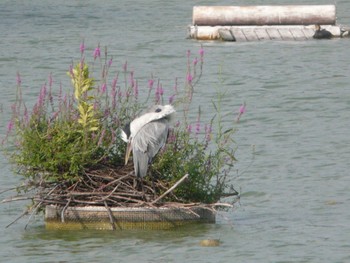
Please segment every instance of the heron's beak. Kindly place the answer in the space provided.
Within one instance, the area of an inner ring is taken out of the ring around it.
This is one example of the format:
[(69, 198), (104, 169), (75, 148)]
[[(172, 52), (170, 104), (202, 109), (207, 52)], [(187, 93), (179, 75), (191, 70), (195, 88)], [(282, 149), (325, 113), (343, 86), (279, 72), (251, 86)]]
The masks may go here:
[(127, 165), (130, 155), (132, 148), (130, 140), (127, 144), (127, 147), (125, 157), (125, 165)]

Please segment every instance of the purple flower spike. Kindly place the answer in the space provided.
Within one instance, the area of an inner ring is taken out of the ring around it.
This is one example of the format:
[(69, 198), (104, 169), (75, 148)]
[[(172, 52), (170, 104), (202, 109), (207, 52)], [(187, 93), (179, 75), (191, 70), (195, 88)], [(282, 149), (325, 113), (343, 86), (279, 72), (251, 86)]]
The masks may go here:
[(94, 56), (94, 60), (96, 60), (96, 58), (100, 58), (101, 54), (100, 52), (100, 48), (101, 47), (97, 46), (94, 51), (93, 56)]
[(170, 95), (168, 102), (169, 100), (169, 104), (172, 104), (174, 100), (175, 96), (175, 95), (174, 93), (171, 97)]
[(49, 87), (52, 87), (53, 82), (52, 73), (50, 73), (49, 78)]
[(201, 126), (199, 120), (196, 124), (196, 134), (199, 134)]
[(192, 126), (190, 123), (187, 127), (187, 131), (190, 135), (192, 132)]
[(46, 84), (44, 84), (41, 89), (40, 92), (37, 103), (37, 105), (40, 109), (43, 106), (45, 99), (47, 91)]
[(205, 138), (206, 142), (208, 143), (211, 139), (212, 128), (211, 125), (207, 125), (206, 123), (205, 128), (205, 135), (206, 133)]
[(202, 64), (204, 60), (204, 50), (202, 46), (201, 47), (199, 51), (200, 56), (200, 60)]
[(160, 86), (159, 82), (155, 92), (156, 98), (156, 102), (158, 103), (163, 95), (164, 91), (161, 85)]
[(189, 72), (187, 75), (187, 81), (190, 85), (192, 82), (193, 78), (191, 74)]
[(246, 111), (246, 104), (244, 103), (240, 106), (238, 114), (236, 121), (239, 122), (239, 121), (241, 117)]
[(108, 63), (108, 67), (111, 67), (113, 60), (113, 58), (111, 58)]
[(73, 65), (70, 65), (69, 70), (71, 77), (74, 78), (75, 76), (74, 77)]
[(8, 122), (7, 129), (7, 134), (8, 134), (13, 130), (14, 124), (13, 120), (11, 120)]
[(134, 96), (137, 100), (139, 92), (139, 91), (137, 82), (136, 81), (133, 85)]
[(84, 40), (83, 42), (82, 40), (82, 43), (80, 45), (80, 51), (82, 55), (83, 55), (83, 54), (85, 50)]
[(187, 50), (187, 58), (189, 58), (191, 54), (191, 51), (189, 50)]
[(202, 46), (199, 51), (200, 57), (203, 58), (204, 54), (204, 50)]
[(101, 87), (101, 92), (102, 94), (106, 92), (107, 88), (107, 87), (106, 83), (103, 83)]
[(115, 89), (116, 89), (117, 84), (118, 80), (118, 76), (114, 78), (112, 82), (112, 88)]
[(152, 89), (154, 84), (154, 80), (153, 79), (149, 79), (151, 80), (148, 80), (148, 85), (150, 91)]
[(244, 102), (240, 107), (239, 109), (239, 113), (240, 115), (244, 114), (246, 110), (246, 106)]
[(160, 84), (159, 89), (159, 94), (162, 96), (164, 94), (164, 90)]
[(172, 143), (176, 141), (176, 136), (174, 132), (169, 131), (168, 142), (168, 143)]

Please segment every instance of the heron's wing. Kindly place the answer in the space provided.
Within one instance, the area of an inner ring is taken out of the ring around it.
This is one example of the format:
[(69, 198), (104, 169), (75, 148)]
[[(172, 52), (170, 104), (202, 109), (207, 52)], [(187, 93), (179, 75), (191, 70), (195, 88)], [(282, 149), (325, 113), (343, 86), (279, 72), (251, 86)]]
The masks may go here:
[(168, 133), (168, 121), (165, 119), (161, 119), (144, 125), (134, 137), (133, 140), (133, 154), (134, 166), (136, 175), (142, 177), (146, 175), (147, 171), (148, 165), (152, 160), (153, 158), (164, 145), (167, 139)]
[(165, 119), (161, 119), (147, 124), (142, 127), (133, 139), (133, 148), (139, 151), (143, 152), (147, 152), (149, 157), (152, 158), (158, 153), (159, 149), (163, 147), (167, 139), (168, 133), (168, 121)]

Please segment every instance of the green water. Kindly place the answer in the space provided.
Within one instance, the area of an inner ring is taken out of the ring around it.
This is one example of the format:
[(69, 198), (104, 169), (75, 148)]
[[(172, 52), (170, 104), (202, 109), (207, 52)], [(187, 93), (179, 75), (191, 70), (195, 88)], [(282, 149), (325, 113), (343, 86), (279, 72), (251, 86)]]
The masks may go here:
[[(205, 62), (203, 76), (195, 91), (195, 107), (201, 105), (210, 115), (203, 115), (203, 120), (211, 118), (211, 101), (219, 89), (228, 91), (221, 107), (228, 118), (226, 124), (234, 123), (241, 102), (247, 102), (247, 111), (241, 119), (236, 135), (238, 164), (230, 176), (236, 187), (242, 191), (241, 202), (232, 210), (220, 213), (215, 225), (189, 227), (175, 231), (124, 231), (120, 232), (100, 231), (46, 231), (41, 214), (33, 218), (25, 231), (28, 216), (9, 228), (4, 227), (21, 214), (27, 202), (6, 203), (0, 206), (0, 262), (309, 262), (350, 262), (349, 158), (350, 67), (349, 61), (350, 39), (323, 41), (231, 43), (223, 42), (202, 42), (186, 39), (186, 26), (191, 23), (192, 6), (196, 4), (214, 4), (209, 1), (186, 1), (166, 2), (158, 0), (117, 2), (112, 0), (92, 1), (23, 1), (15, 0), (0, 2), (0, 61), (1, 119), (0, 134), (5, 135), (7, 121), (10, 117), (10, 107), (14, 99), (17, 70), (21, 73), (24, 92), (29, 104), (34, 103), (39, 90), (52, 72), (55, 90), (70, 85), (66, 74), (72, 59), (79, 59), (79, 45), (83, 38), (87, 47), (86, 54), (92, 54), (97, 44), (108, 46), (109, 54), (113, 55), (115, 68), (121, 69), (125, 60), (134, 71), (140, 86), (147, 87), (148, 76), (160, 77), (165, 89), (173, 89), (176, 76), (180, 83), (185, 76), (187, 49), (196, 54), (202, 44), (205, 51)], [(14, 173), (5, 157), (1, 155), (0, 190), (19, 184), (21, 178)], [(350, 25), (349, 1), (337, 1), (337, 15), (339, 23)], [(201, 239), (220, 239), (220, 246), (209, 248), (199, 246)], [(302, 4), (304, 1), (271, 1), (263, 4)], [(261, 1), (236, 1), (235, 4), (261, 4)], [(312, 0), (312, 4), (329, 4), (329, 2)], [(232, 4), (232, 1), (223, 1), (217, 4)]]

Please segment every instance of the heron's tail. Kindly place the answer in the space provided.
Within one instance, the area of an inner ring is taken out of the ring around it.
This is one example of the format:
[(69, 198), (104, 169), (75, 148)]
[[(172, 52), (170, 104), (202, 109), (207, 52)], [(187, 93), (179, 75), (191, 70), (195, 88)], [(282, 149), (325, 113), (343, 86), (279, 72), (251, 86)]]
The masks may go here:
[(149, 160), (147, 153), (144, 153), (140, 151), (135, 152), (137, 153), (134, 152), (133, 157), (134, 163), (135, 175), (140, 178), (142, 178), (146, 176), (148, 168)]

